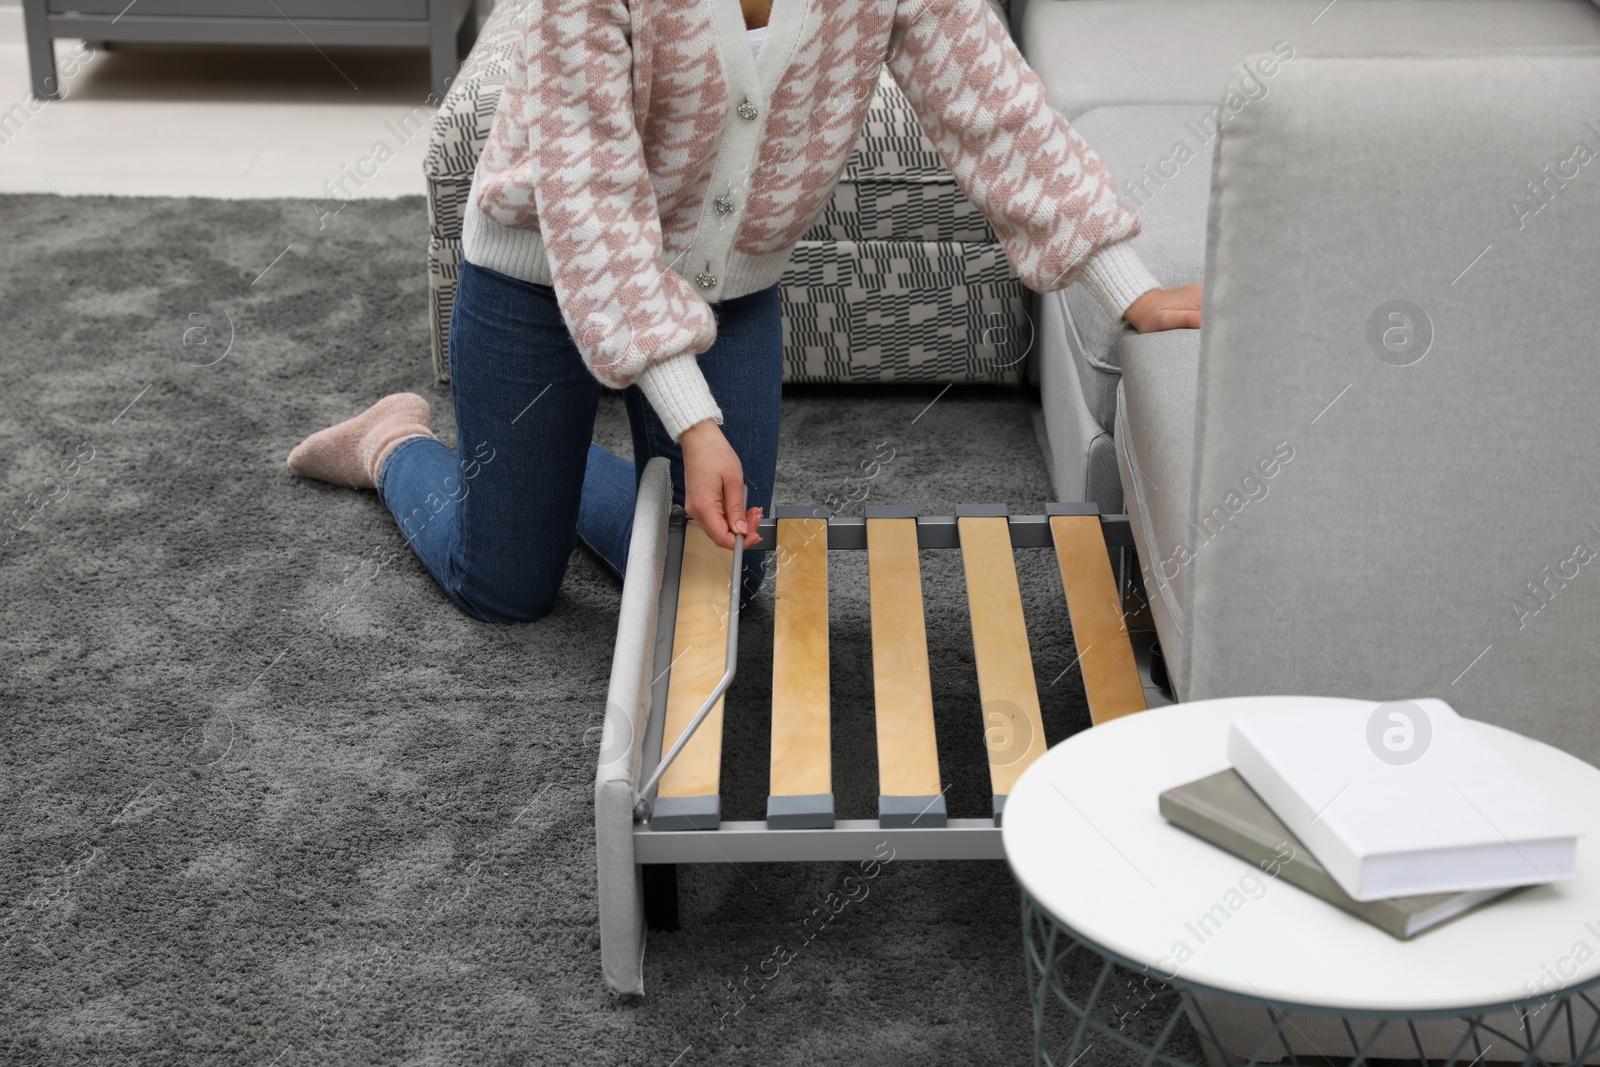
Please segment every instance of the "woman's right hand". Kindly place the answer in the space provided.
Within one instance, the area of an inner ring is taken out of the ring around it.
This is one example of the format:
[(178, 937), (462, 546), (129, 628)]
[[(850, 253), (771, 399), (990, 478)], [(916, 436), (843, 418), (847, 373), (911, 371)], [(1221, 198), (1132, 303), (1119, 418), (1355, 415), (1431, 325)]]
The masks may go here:
[(730, 550), (734, 547), (736, 532), (745, 536), (745, 548), (750, 548), (761, 539), (757, 529), (761, 516), (761, 509), (757, 507), (746, 509), (742, 466), (738, 457), (715, 422), (708, 419), (694, 425), (680, 434), (679, 443), (682, 450), (685, 479), (685, 509), (689, 516), (698, 522), (716, 545)]
[(1144, 333), (1178, 329), (1200, 329), (1204, 283), (1193, 283), (1172, 290), (1152, 289), (1141, 295), (1124, 311), (1124, 320), (1134, 326), (1137, 332)]

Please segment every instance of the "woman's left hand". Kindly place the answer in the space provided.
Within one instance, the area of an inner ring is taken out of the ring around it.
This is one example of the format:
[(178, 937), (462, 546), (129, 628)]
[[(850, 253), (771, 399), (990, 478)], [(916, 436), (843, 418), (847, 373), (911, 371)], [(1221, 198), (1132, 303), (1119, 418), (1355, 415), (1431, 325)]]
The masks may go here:
[(1140, 333), (1145, 333), (1176, 329), (1199, 329), (1201, 324), (1202, 282), (1169, 290), (1153, 289), (1140, 296), (1124, 311), (1124, 319)]

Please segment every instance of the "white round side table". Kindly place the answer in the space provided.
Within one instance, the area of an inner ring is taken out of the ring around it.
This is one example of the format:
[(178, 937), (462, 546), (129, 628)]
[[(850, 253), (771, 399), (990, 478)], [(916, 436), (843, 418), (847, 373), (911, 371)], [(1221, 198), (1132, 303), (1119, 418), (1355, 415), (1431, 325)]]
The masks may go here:
[[(1478, 722), (1488, 741), (1565, 803), (1586, 826), (1573, 879), (1526, 889), (1404, 942), (1164, 821), (1157, 809), (1159, 792), (1225, 768), (1228, 724), (1241, 711), (1292, 706), (1311, 714), (1350, 701), (1307, 697), (1252, 697), (1179, 704), (1131, 715), (1079, 733), (1051, 749), (1023, 774), (1007, 802), (1002, 836), (1009, 865), (1022, 891), (1025, 947), (1033, 991), (1037, 1062), (1062, 1066), (1075, 1062), (1196, 1063), (1195, 1045), (1209, 1062), (1271, 1062), (1302, 1057), (1544, 1063), (1600, 1062), (1600, 783), (1600, 770), (1545, 744)], [(1059, 1039), (1052, 1033), (1054, 1018), (1066, 1029)]]

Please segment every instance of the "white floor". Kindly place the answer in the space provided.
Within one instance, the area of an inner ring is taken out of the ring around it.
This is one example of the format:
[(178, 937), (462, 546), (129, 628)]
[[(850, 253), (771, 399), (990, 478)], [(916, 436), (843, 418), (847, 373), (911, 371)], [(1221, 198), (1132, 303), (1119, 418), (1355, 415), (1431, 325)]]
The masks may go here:
[[(42, 103), (31, 98), (26, 52), (20, 42), (20, 25), (9, 26), (15, 8), (0, 9), (0, 101), (0, 192), (228, 197), (311, 197), (329, 201), (423, 193), (422, 167), (430, 118), (427, 58), (422, 51), (319, 51), (309, 48), (254, 49), (118, 47), (92, 53), (70, 79), (62, 65), (64, 100)], [(57, 53), (62, 61), (82, 51), (78, 41), (58, 41)], [(324, 184), (343, 182), (342, 193)]]

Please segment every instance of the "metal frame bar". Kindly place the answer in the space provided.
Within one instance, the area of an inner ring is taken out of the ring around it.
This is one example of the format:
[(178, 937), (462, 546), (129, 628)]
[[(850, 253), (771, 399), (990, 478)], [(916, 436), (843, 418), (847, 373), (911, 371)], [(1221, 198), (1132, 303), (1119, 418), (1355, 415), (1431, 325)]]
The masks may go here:
[[(657, 764), (637, 791), (635, 801), (635, 819), (642, 822), (650, 817), (653, 804), (650, 792), (657, 787), (660, 779), (684, 748), (715, 705), (727, 691), (736, 673), (740, 595), (744, 550), (743, 537), (736, 537), (733, 550), (729, 594), (729, 609), (724, 674), (683, 732)], [(679, 552), (677, 570), (681, 572), (681, 558), (682, 524), (677, 524)], [(676, 586), (674, 586), (674, 608), (676, 600)], [(652, 701), (652, 717), (655, 709)]]
[(674, 506), (669, 522), (667, 546), (659, 602), (651, 688), (651, 698), (641, 755), (640, 779), (650, 775), (662, 755), (665, 714), (672, 658), (685, 526), (683, 510)]
[[(944, 826), (888, 825), (876, 819), (838, 820), (832, 828), (789, 829), (772, 827), (760, 820), (721, 822), (718, 829), (693, 832), (651, 827), (651, 790), (735, 678), (738, 610), (743, 558), (742, 541), (736, 546), (730, 580), (730, 612), (726, 667), (722, 679), (676, 743), (663, 755), (666, 701), (673, 657), (673, 640), (686, 518), (674, 507), (663, 574), (650, 709), (642, 755), (634, 831), (635, 864), (846, 861), (872, 859), (886, 840), (897, 858), (943, 860), (1004, 859), (1001, 832), (994, 818), (950, 819)], [(1100, 515), (1095, 504), (1049, 504), (1046, 515), (1007, 516), (1013, 548), (1054, 548), (1049, 515)], [(959, 549), (957, 516), (921, 516), (908, 509), (904, 513), (916, 521), (919, 549)], [(828, 550), (866, 550), (866, 518), (832, 516), (823, 511), (816, 517), (827, 517)], [(1114, 562), (1133, 544), (1128, 515), (1100, 516), (1101, 529)], [(777, 516), (759, 523), (760, 542), (751, 550), (777, 550)], [(975, 505), (958, 509), (965, 514), (993, 506)]]
[(689, 742), (717, 702), (723, 697), (734, 678), (736, 669), (740, 599), (740, 583), (742, 575), (744, 549), (743, 538), (736, 538), (733, 551), (730, 583), (729, 608), (724, 673), (686, 728), (661, 759), (648, 778), (639, 789), (636, 801), (636, 820), (649, 819), (652, 804), (650, 795), (662, 776)]
[[(955, 516), (919, 516), (915, 517), (918, 535), (918, 547), (922, 549), (949, 549), (960, 548)], [(1008, 521), (1013, 548), (1054, 548), (1047, 515), (1009, 516)], [(866, 550), (866, 518), (833, 516), (828, 519), (828, 550)], [(1108, 550), (1131, 548), (1134, 544), (1128, 515), (1099, 515)], [(751, 550), (775, 550), (777, 546), (777, 519), (764, 519), (757, 528), (763, 539)], [(1077, 505), (1050, 505), (1050, 514), (1099, 514), (1093, 504)]]
[(715, 831), (693, 832), (652, 830), (648, 825), (636, 825), (634, 835), (636, 864), (851, 861), (884, 858), (878, 848), (887, 841), (895, 859), (958, 860), (1004, 859), (1001, 831), (990, 818), (950, 819), (945, 827), (885, 827), (875, 819), (838, 820), (833, 828), (799, 829), (769, 829), (764, 821), (728, 821)]

